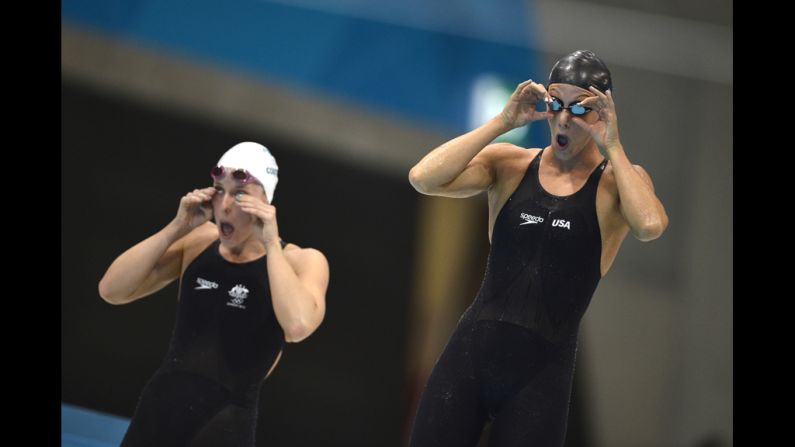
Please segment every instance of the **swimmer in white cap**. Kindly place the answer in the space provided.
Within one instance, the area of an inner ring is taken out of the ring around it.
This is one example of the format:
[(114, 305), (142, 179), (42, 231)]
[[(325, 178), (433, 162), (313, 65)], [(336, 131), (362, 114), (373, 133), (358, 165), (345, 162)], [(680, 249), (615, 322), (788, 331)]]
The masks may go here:
[(211, 170), (213, 186), (194, 190), (182, 197), (176, 217), (160, 231), (122, 253), (111, 265), (99, 283), (100, 297), (112, 304), (126, 304), (152, 294), (178, 278), (180, 282), (177, 317), (168, 352), (163, 362), (143, 390), (122, 446), (183, 445), (217, 445), (254, 446), (260, 386), (279, 361), (285, 342), (300, 342), (314, 332), (322, 322), (325, 312), (325, 296), (329, 279), (328, 261), (320, 251), (287, 243), (280, 238), (273, 199), (278, 177), (278, 165), (268, 149), (258, 143), (243, 142), (229, 149)]

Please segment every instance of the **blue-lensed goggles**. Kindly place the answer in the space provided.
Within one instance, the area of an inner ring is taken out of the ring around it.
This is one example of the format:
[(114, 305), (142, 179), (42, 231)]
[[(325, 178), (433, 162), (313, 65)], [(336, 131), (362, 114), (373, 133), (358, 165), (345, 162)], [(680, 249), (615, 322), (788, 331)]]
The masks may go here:
[(559, 99), (555, 97), (550, 97), (552, 98), (546, 100), (549, 110), (555, 113), (558, 113), (567, 108), (571, 114), (575, 116), (582, 116), (592, 110), (591, 108), (584, 106), (579, 103), (574, 103), (566, 107), (563, 106), (563, 102)]

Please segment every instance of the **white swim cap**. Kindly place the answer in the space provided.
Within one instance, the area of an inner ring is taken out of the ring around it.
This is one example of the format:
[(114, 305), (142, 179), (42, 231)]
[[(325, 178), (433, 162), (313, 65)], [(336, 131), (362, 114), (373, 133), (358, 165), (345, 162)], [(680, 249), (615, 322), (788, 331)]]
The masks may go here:
[(266, 147), (258, 143), (252, 142), (242, 142), (237, 144), (225, 152), (219, 160), (216, 166), (225, 168), (241, 169), (245, 169), (262, 184), (266, 193), (269, 203), (272, 203), (276, 186), (278, 182), (278, 166), (275, 159)]

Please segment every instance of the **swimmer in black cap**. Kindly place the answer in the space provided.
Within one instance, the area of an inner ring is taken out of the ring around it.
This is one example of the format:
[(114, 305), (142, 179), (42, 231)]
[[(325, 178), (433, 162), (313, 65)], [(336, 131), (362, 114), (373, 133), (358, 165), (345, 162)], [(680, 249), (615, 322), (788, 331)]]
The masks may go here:
[[(548, 87), (530, 80), (519, 84), (501, 113), (477, 129), (449, 141), (430, 152), (410, 170), (409, 181), (419, 193), (449, 197), (471, 197), (485, 190), (488, 194), (490, 251), (481, 290), (461, 319), (436, 364), (425, 387), (412, 428), (410, 446), (475, 446), (488, 419), (492, 424), (488, 446), (562, 446), (564, 442), (580, 321), (601, 278), (608, 272), (627, 233), (642, 241), (655, 240), (665, 231), (669, 220), (645, 169), (629, 161), (619, 138), (610, 71), (591, 51), (577, 51), (560, 59), (551, 70)], [(544, 148), (521, 148), (509, 143), (490, 143), (510, 130), (545, 117), (551, 129), (551, 144)], [(546, 110), (536, 110), (542, 100)]]

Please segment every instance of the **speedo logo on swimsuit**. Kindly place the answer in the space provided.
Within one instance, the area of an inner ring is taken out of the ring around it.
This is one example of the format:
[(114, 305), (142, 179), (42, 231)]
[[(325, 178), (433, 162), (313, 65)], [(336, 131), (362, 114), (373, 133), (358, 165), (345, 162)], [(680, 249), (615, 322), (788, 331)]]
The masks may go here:
[(203, 279), (204, 278), (197, 277), (196, 282), (197, 280), (198, 286), (194, 288), (196, 289), (194, 290), (205, 290), (214, 289), (218, 288), (218, 284), (214, 282)]
[(233, 287), (228, 293), (232, 298), (229, 302), (225, 303), (229, 306), (236, 307), (241, 309), (245, 309), (244, 300), (248, 297), (249, 291), (245, 286), (238, 284)]
[(544, 218), (527, 214), (528, 213), (522, 213), (521, 212), (520, 217), (526, 221), (522, 223), (520, 225), (543, 223), (544, 222)]

